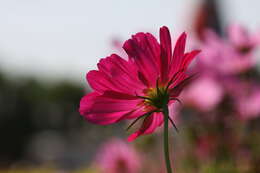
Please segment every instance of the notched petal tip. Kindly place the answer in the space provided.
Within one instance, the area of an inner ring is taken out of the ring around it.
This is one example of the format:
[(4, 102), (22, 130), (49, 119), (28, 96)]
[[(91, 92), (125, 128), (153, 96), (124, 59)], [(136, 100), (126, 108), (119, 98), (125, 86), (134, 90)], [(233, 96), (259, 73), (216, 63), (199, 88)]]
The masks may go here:
[(171, 40), (170, 32), (168, 28), (169, 27), (164, 26), (160, 28), (160, 34), (159, 32), (160, 36), (160, 42), (166, 42), (164, 41), (170, 42)]
[(86, 75), (86, 78), (88, 82), (92, 80), (92, 77), (96, 75), (97, 72), (98, 74), (98, 70), (93, 70), (89, 71)]
[(89, 93), (82, 97), (80, 101), (79, 108), (78, 110), (81, 115), (84, 116), (86, 115), (86, 111), (87, 113), (89, 109), (93, 103), (93, 100), (98, 96), (100, 95), (96, 92), (92, 92), (90, 93)]
[(169, 28), (166, 26), (162, 26), (161, 28), (160, 26), (160, 31), (167, 31), (168, 30), (169, 32)]
[(128, 56), (132, 57), (130, 56), (134, 56), (133, 55), (132, 51), (133, 53), (134, 51), (132, 44), (133, 46), (133, 40), (131, 39), (129, 39), (125, 41), (122, 47), (128, 55)]
[(161, 53), (160, 57), (161, 61), (161, 71), (162, 81), (164, 81), (164, 83), (167, 79), (167, 76), (170, 64), (172, 57), (172, 49), (171, 38), (169, 29), (165, 26), (164, 26), (160, 28), (160, 43)]

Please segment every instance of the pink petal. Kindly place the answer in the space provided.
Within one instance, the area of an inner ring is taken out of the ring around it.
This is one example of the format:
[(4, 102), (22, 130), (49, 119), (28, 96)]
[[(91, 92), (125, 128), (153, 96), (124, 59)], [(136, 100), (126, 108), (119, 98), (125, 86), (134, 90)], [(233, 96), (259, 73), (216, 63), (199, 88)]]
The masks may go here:
[(162, 125), (163, 121), (163, 117), (162, 113), (153, 113), (153, 114), (145, 118), (143, 122), (142, 126), (139, 130), (132, 134), (128, 137), (128, 141), (130, 142), (134, 140), (141, 135), (148, 134), (149, 134), (153, 133), (156, 128)]
[(88, 82), (92, 89), (96, 91), (101, 93), (106, 90), (116, 90), (115, 86), (113, 84), (105, 74), (101, 72), (96, 70), (91, 70), (93, 71), (89, 71), (86, 76)]
[(131, 119), (138, 118), (140, 116), (145, 114), (146, 113), (144, 107), (140, 106), (138, 107), (134, 110), (128, 113), (130, 114), (126, 115), (124, 115), (126, 116), (122, 118), (126, 119)]
[(167, 27), (166, 28), (165, 26), (160, 28), (160, 36), (161, 54), (161, 71), (162, 81), (166, 81), (167, 79), (169, 65), (171, 60), (172, 52), (171, 38), (170, 33)]
[(89, 115), (85, 116), (86, 120), (92, 123), (102, 125), (106, 125), (115, 123), (121, 120), (125, 115), (129, 113), (129, 111), (122, 111), (120, 112), (105, 113), (101, 113), (87, 114)]
[(251, 43), (250, 36), (247, 30), (241, 26), (236, 24), (232, 24), (234, 25), (229, 26), (228, 31), (228, 36), (231, 42), (236, 46), (240, 46), (247, 45)]
[(107, 91), (103, 93), (105, 94), (100, 95), (96, 92), (90, 93), (83, 97), (80, 103), (80, 113), (89, 121), (94, 123), (103, 125), (108, 124), (114, 123), (122, 119), (126, 119), (130, 117), (137, 117), (139, 112), (141, 116), (142, 115), (140, 111), (138, 105), (141, 101), (134, 96), (133, 96), (126, 94), (120, 93), (113, 91)]
[(184, 88), (191, 83), (191, 82), (194, 78), (195, 77), (194, 75), (192, 76), (183, 75), (183, 77), (182, 75), (178, 81), (177, 81), (175, 86), (172, 88), (171, 88), (169, 92), (170, 92), (170, 96), (173, 97), (178, 97), (183, 89)]
[(184, 79), (188, 77), (189, 76), (185, 73), (183, 72), (185, 71), (180, 71), (170, 77), (170, 79), (174, 79), (172, 81), (172, 83), (169, 88), (171, 91), (171, 88), (173, 88), (177, 86), (178, 84), (184, 80), (186, 80)]
[(135, 77), (137, 73), (137, 68), (131, 63), (125, 60), (119, 56), (115, 54), (113, 54), (108, 57), (100, 60), (99, 64), (98, 62), (98, 67), (100, 71), (104, 71), (103, 72), (108, 74), (112, 76), (111, 77), (116, 75), (117, 74), (125, 74), (127, 75), (134, 80), (138, 79), (136, 78)]
[(121, 91), (123, 91), (129, 93), (129, 92), (132, 94), (137, 93), (137, 90), (141, 90), (145, 87), (144, 86), (140, 80), (139, 80), (137, 75), (138, 73), (136, 66), (132, 63), (127, 61), (115, 54), (110, 55), (112, 56), (106, 58), (101, 61), (98, 65), (100, 71), (103, 71), (104, 67), (107, 67), (108, 71), (106, 73), (112, 80), (115, 85), (120, 88), (121, 86)]
[(199, 50), (195, 50), (189, 53), (186, 53), (184, 56), (182, 63), (181, 68), (182, 69), (186, 70), (191, 62), (201, 51)]
[(173, 54), (173, 56), (170, 67), (171, 69), (169, 75), (170, 73), (170, 75), (175, 73), (179, 71), (180, 70), (181, 62), (182, 64), (185, 49), (186, 39), (186, 33), (182, 33), (182, 34), (178, 39), (175, 46)]
[(98, 96), (100, 95), (96, 92), (92, 92), (88, 94), (81, 98), (80, 103), (79, 111), (81, 115), (84, 115), (86, 111), (90, 108), (92, 104), (94, 99)]
[(138, 68), (139, 72), (140, 72), (139, 77), (141, 76), (141, 80), (143, 81), (145, 85), (150, 86), (154, 86), (159, 73), (158, 70), (158, 66), (157, 61), (158, 57), (158, 44), (154, 38), (149, 34), (140, 33), (136, 33), (138, 34), (132, 36), (132, 39), (130, 39), (125, 42), (123, 47), (132, 61), (135, 63)]
[(95, 90), (101, 93), (107, 90), (112, 90), (125, 93), (132, 94), (139, 93), (139, 91), (143, 90), (144, 86), (138, 78), (137, 75), (137, 69), (129, 62), (128, 62), (117, 55), (113, 54), (111, 56), (100, 60), (99, 64), (98, 62), (99, 71), (90, 71), (87, 75), (87, 79), (91, 87)]
[(160, 68), (160, 46), (158, 42), (155, 37), (151, 34), (150, 33), (146, 33), (146, 36), (148, 43), (149, 48), (152, 53), (150, 53), (154, 56), (152, 56), (156, 64), (158, 69)]

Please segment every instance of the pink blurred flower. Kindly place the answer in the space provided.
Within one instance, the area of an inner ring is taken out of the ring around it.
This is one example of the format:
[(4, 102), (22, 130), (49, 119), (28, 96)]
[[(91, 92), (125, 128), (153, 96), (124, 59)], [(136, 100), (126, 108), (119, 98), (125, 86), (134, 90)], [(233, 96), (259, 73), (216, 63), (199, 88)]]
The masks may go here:
[(209, 111), (215, 108), (215, 107), (221, 100), (224, 94), (224, 92), (221, 83), (218, 82), (213, 76), (207, 75), (202, 75), (202, 76), (185, 89), (185, 93), (184, 91), (181, 96), (183, 103), (189, 105), (198, 109), (201, 111)]
[(243, 27), (239, 25), (235, 24), (229, 26), (228, 31), (228, 37), (229, 41), (237, 50), (243, 54), (251, 53), (251, 50), (255, 48), (257, 46), (259, 39), (258, 41), (259, 34), (251, 34)]
[(249, 120), (260, 116), (260, 86), (254, 83), (248, 81), (244, 81), (236, 79), (231, 79), (227, 81), (226, 80), (225, 86), (227, 91), (234, 101), (235, 110), (237, 111), (239, 117), (243, 120)]
[(185, 53), (186, 34), (184, 32), (179, 38), (172, 53), (172, 47), (170, 33), (167, 27), (162, 27), (160, 30), (160, 43), (158, 43), (155, 37), (149, 33), (137, 33), (124, 43), (123, 47), (128, 55), (127, 61), (115, 54), (101, 60), (98, 64), (98, 70), (89, 71), (86, 78), (94, 91), (88, 94), (81, 99), (79, 111), (87, 120), (94, 123), (103, 125), (115, 123), (121, 120), (137, 118), (145, 116), (142, 127), (127, 139), (131, 141), (141, 135), (153, 133), (156, 128), (162, 125), (163, 121), (162, 108), (164, 104), (172, 105), (178, 96), (191, 77), (185, 73), (189, 64), (199, 52), (196, 50), (189, 53)]
[(256, 63), (254, 56), (254, 52), (257, 45), (257, 40), (254, 35), (249, 34), (245, 29), (237, 25), (233, 25), (229, 27), (228, 34), (228, 39), (221, 38), (213, 32), (208, 29), (205, 33), (205, 41), (200, 48), (204, 51), (203, 52), (200, 57), (199, 61), (202, 66), (209, 70), (214, 70), (219, 73), (226, 74), (236, 74), (247, 70), (253, 67)]
[(141, 167), (141, 160), (137, 152), (130, 145), (123, 142), (122, 140), (118, 139), (113, 139), (103, 145), (97, 154), (96, 158), (96, 162), (97, 166), (101, 169), (102, 173), (138, 173)]
[(240, 94), (237, 99), (236, 106), (237, 104), (237, 109), (239, 113), (241, 118), (247, 120), (249, 120), (260, 116), (260, 88), (256, 88), (258, 89), (253, 89), (247, 93), (246, 93), (242, 95)]

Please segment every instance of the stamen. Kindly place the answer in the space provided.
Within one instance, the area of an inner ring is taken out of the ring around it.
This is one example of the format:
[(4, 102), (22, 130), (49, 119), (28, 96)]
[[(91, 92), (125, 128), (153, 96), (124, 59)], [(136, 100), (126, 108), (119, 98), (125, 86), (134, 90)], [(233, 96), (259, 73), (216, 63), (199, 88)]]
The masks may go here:
[(152, 101), (152, 99), (148, 97), (143, 96), (139, 96), (137, 95), (136, 97), (147, 100)]
[(152, 101), (152, 99), (148, 97), (142, 96), (140, 96), (135, 92), (136, 97), (146, 100)]

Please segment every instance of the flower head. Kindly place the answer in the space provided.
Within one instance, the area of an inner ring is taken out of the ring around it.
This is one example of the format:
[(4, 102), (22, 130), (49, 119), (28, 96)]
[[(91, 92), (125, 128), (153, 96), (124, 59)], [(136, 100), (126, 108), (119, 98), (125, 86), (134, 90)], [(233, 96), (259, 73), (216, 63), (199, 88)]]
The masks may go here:
[(205, 75), (200, 75), (200, 78), (195, 81), (189, 86), (187, 88), (183, 94), (181, 96), (183, 103), (198, 109), (201, 111), (209, 111), (214, 109), (219, 104), (222, 99), (224, 95), (224, 90), (222, 84), (220, 83), (219, 82), (215, 76), (207, 74), (208, 75), (203, 74)]
[(115, 54), (101, 60), (98, 64), (98, 70), (89, 71), (86, 78), (94, 91), (84, 96), (81, 101), (79, 111), (87, 120), (94, 123), (103, 125), (115, 123), (121, 120), (145, 117), (141, 128), (129, 137), (128, 140), (131, 141), (140, 135), (152, 133), (158, 126), (162, 125), (163, 121), (162, 107), (167, 104), (168, 106), (176, 101), (184, 86), (188, 83), (192, 76), (185, 73), (189, 64), (199, 52), (196, 50), (185, 54), (186, 33), (184, 33), (180, 36), (173, 51), (172, 48), (170, 33), (167, 27), (163, 26), (160, 30), (160, 44), (152, 34), (148, 33), (137, 33), (124, 43), (123, 47), (129, 58), (124, 59)]
[(203, 50), (203, 52), (199, 61), (202, 67), (206, 69), (206, 71), (216, 71), (217, 73), (226, 75), (233, 74), (238, 74), (246, 71), (252, 68), (256, 64), (256, 60), (254, 58), (254, 54), (258, 44), (257, 34), (252, 34), (242, 27), (238, 25), (231, 25), (228, 30), (228, 38), (222, 38), (212, 31), (208, 29), (205, 33), (205, 43), (203, 43), (201, 47)]
[(256, 47), (258, 43), (258, 39), (259, 35), (258, 33), (256, 34), (252, 34), (247, 31), (246, 28), (243, 27), (237, 24), (232, 24), (234, 25), (230, 25), (228, 29), (228, 35), (229, 41), (235, 48), (239, 52), (242, 54), (246, 54), (252, 52), (252, 50)]
[(100, 167), (101, 171), (105, 173), (135, 173), (139, 171), (141, 166), (141, 160), (137, 152), (129, 145), (123, 142), (122, 140), (118, 139), (112, 139), (112, 140), (104, 144), (99, 151), (96, 157), (96, 163), (98, 167)]
[(239, 87), (241, 88), (236, 87), (241, 90), (238, 90), (238, 94), (234, 95), (235, 105), (238, 112), (239, 117), (243, 120), (250, 120), (259, 117), (260, 113), (260, 87), (256, 84), (249, 83), (249, 84), (242, 86)]

